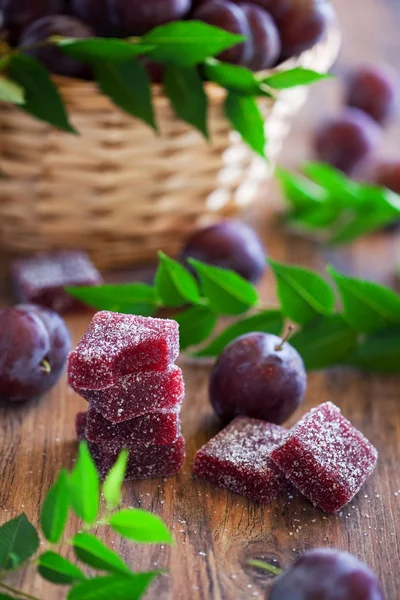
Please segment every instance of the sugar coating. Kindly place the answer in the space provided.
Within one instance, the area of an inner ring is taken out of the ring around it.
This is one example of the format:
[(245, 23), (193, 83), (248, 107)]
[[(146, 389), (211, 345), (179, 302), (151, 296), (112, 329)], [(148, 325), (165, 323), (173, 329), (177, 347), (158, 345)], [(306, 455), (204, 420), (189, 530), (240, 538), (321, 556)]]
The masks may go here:
[(95, 390), (100, 390), (115, 385), (120, 377), (140, 371), (164, 371), (177, 359), (179, 352), (179, 328), (177, 322), (172, 320), (121, 314), (102, 310), (95, 315), (87, 331), (69, 357), (68, 368), (69, 383), (74, 388), (81, 388)]
[[(146, 444), (132, 445), (116, 447), (105, 444), (98, 444), (91, 442), (87, 442), (91, 453), (99, 473), (100, 477), (104, 479), (110, 469), (115, 463), (121, 450), (126, 447), (129, 451), (129, 456), (125, 480), (131, 480), (171, 476), (179, 472), (183, 464), (186, 455), (184, 438), (180, 435), (173, 443), (166, 445), (156, 445)], [(78, 439), (82, 440), (86, 440), (85, 434), (86, 424), (86, 413), (79, 413), (76, 418), (76, 427)]]
[(349, 421), (342, 416), (340, 409), (331, 402), (327, 402), (310, 411), (290, 430), (284, 440), (271, 454), (271, 458), (293, 484), (316, 506), (330, 513), (337, 512), (351, 501), (375, 468), (378, 456), (377, 450)]
[(279, 444), (288, 431), (280, 426), (256, 419), (245, 417), (237, 417), (224, 429), (199, 450), (196, 456), (194, 466), (194, 473), (198, 476), (258, 502), (267, 503), (271, 502), (287, 484), (286, 478), (270, 459), (271, 450)]
[(103, 280), (100, 274), (86, 254), (78, 251), (61, 251), (59, 252), (39, 254), (35, 256), (13, 260), (10, 270), (11, 281), (18, 301), (24, 303), (33, 303), (48, 307), (59, 312), (63, 312), (82, 305), (64, 290), (65, 286), (92, 286), (101, 284)]
[(171, 410), (162, 410), (146, 414), (128, 421), (117, 424), (113, 424), (108, 421), (99, 413), (90, 407), (87, 416), (86, 436), (89, 441), (100, 443), (107, 443), (119, 447), (124, 444), (135, 443), (133, 444), (146, 443), (156, 445), (164, 445), (169, 444), (175, 441), (181, 433), (180, 426), (180, 413), (179, 408)]
[(181, 369), (174, 365), (163, 372), (139, 372), (123, 377), (114, 385), (103, 390), (88, 390), (80, 388), (75, 388), (76, 392), (88, 401), (91, 407), (101, 414), (107, 420), (114, 424), (120, 423), (148, 413), (164, 409), (175, 409), (181, 406), (184, 396), (184, 383)]

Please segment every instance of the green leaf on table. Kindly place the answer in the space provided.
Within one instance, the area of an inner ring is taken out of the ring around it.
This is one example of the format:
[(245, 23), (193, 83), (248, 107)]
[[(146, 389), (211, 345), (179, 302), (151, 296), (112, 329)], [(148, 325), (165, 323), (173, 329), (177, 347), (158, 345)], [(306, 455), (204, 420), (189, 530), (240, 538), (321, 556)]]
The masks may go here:
[(83, 287), (67, 287), (66, 291), (74, 297), (88, 305), (101, 310), (106, 310), (128, 314), (138, 314), (144, 316), (153, 316), (161, 303), (155, 288), (146, 284), (140, 283), (127, 283), (125, 284), (107, 285)]
[(166, 64), (171, 64), (184, 67), (199, 64), (209, 57), (217, 55), (224, 50), (236, 45), (244, 40), (244, 36), (234, 34), (200, 21), (176, 21), (154, 28), (141, 38), (141, 43), (155, 47), (149, 53), (153, 60)]
[(148, 73), (145, 67), (137, 60), (130, 60), (132, 61), (121, 63), (113, 63), (109, 61), (100, 62), (96, 63), (94, 67), (95, 77), (100, 90), (103, 94), (107, 96), (120, 108), (127, 113), (143, 121), (155, 130), (157, 130), (152, 100), (151, 86)]
[(265, 154), (267, 142), (264, 126), (264, 118), (254, 97), (244, 95), (234, 91), (229, 91), (226, 98), (225, 105), (225, 112), (228, 119), (236, 131), (240, 134), (242, 138), (256, 153), (265, 158)]
[(324, 202), (319, 205), (294, 215), (288, 218), (287, 223), (290, 226), (303, 229), (307, 231), (314, 231), (325, 230), (336, 223), (340, 215), (340, 209), (331, 202)]
[(200, 131), (205, 138), (209, 139), (207, 120), (208, 103), (208, 99), (204, 89), (204, 85), (196, 67), (190, 67), (180, 68), (171, 65), (166, 67), (164, 78), (164, 89), (176, 114), (181, 120), (186, 122)]
[(114, 510), (120, 505), (122, 498), (122, 493), (121, 489), (124, 481), (129, 455), (129, 450), (123, 450), (119, 455), (118, 459), (110, 470), (104, 482), (102, 492), (107, 504), (108, 510)]
[(36, 529), (29, 521), (24, 513), (0, 526), (0, 570), (11, 570), (23, 563), (36, 553), (39, 547), (39, 538)]
[(336, 206), (340, 206), (346, 208), (359, 205), (364, 202), (364, 194), (362, 191), (362, 186), (357, 182), (349, 178), (340, 171), (332, 166), (321, 162), (308, 162), (303, 165), (302, 170), (306, 176), (310, 178), (315, 183), (320, 186), (334, 198)]
[(117, 553), (105, 546), (101, 540), (92, 534), (83, 532), (75, 535), (72, 541), (74, 552), (77, 558), (83, 563), (101, 571), (107, 571), (111, 573), (126, 575), (131, 575), (131, 570)]
[(130, 577), (118, 576), (114, 575), (95, 578), (79, 584), (72, 588), (67, 596), (67, 600), (139, 600), (146, 592), (154, 579), (161, 572), (151, 572), (147, 573), (133, 573)]
[(313, 70), (301, 67), (295, 67), (295, 68), (278, 72), (263, 79), (262, 82), (274, 89), (283, 89), (290, 88), (301, 85), (309, 85), (323, 80), (332, 78), (332, 74), (320, 73)]
[(333, 312), (335, 301), (334, 293), (328, 283), (318, 274), (305, 268), (283, 264), (269, 259), (270, 264), (276, 277), (278, 294), (284, 315), (292, 320), (297, 324), (304, 325), (310, 322), (319, 314), (329, 315)]
[(282, 314), (279, 310), (267, 310), (238, 321), (231, 325), (226, 329), (207, 345), (207, 347), (195, 353), (196, 357), (213, 357), (218, 356), (229, 343), (238, 337), (247, 333), (258, 331), (278, 335), (282, 332), (284, 325), (284, 320)]
[(185, 267), (178, 262), (172, 259), (160, 251), (158, 254), (159, 258), (159, 264), (155, 279), (156, 288), (158, 295), (167, 307), (179, 307), (189, 302), (195, 305), (200, 299), (199, 288), (195, 279), (188, 271)]
[(76, 59), (91, 63), (94, 61), (121, 62), (128, 61), (151, 50), (153, 46), (141, 44), (134, 44), (122, 39), (112, 38), (93, 38), (84, 39), (68, 38), (56, 38), (56, 44), (64, 53)]
[(357, 333), (346, 322), (341, 315), (332, 315), (330, 316), (320, 316), (305, 326), (302, 330), (291, 337), (290, 344), (297, 349), (303, 360), (307, 370), (316, 370), (339, 364), (348, 354), (356, 351), (357, 345)]
[(25, 100), (25, 93), (23, 87), (18, 84), (10, 79), (4, 76), (0, 76), (0, 101), (9, 102), (15, 104), (20, 105), (24, 104)]
[(195, 270), (199, 277), (203, 294), (207, 298), (209, 308), (218, 314), (223, 315), (237, 315), (245, 312), (258, 303), (258, 294), (254, 286), (235, 272), (218, 267), (206, 264), (189, 257), (188, 261)]
[(330, 243), (336, 245), (349, 243), (361, 236), (375, 232), (383, 227), (399, 220), (400, 216), (395, 217), (379, 210), (376, 211), (367, 209), (362, 211), (359, 215), (357, 215), (351, 220), (343, 225), (335, 229), (330, 238)]
[(86, 578), (85, 574), (75, 565), (58, 554), (51, 551), (47, 551), (40, 556), (38, 560), (38, 571), (43, 578), (53, 583), (63, 585), (67, 584), (71, 585), (79, 581), (85, 580)]
[(295, 212), (319, 207), (326, 199), (327, 194), (325, 190), (313, 182), (299, 175), (292, 173), (281, 167), (277, 167), (276, 172), (276, 176), (280, 184), (285, 197), (290, 203)]
[(261, 89), (260, 83), (254, 73), (245, 67), (228, 63), (222, 62), (214, 58), (207, 58), (203, 66), (204, 72), (207, 79), (218, 84), (225, 89), (237, 92), (244, 95), (256, 96), (264, 93)]
[(98, 473), (86, 443), (81, 442), (79, 446), (78, 457), (74, 468), (69, 477), (69, 485), (70, 503), (76, 515), (82, 519), (87, 524), (93, 524), (98, 516), (100, 496), (100, 483)]
[(15, 596), (13, 597), (10, 596), (6, 594), (0, 593), (0, 600), (16, 600)]
[(344, 310), (344, 316), (353, 328), (360, 332), (370, 332), (391, 327), (394, 325), (400, 325), (400, 296), (390, 289), (375, 283), (345, 276), (335, 270), (331, 267), (328, 267), (328, 271), (337, 285), (342, 299)]
[(210, 311), (207, 307), (199, 306), (189, 308), (185, 311), (178, 314), (173, 318), (179, 323), (180, 329), (180, 347), (183, 350), (191, 346), (198, 345), (210, 336), (216, 325), (218, 317), (215, 313)]
[(48, 72), (38, 61), (28, 56), (21, 54), (14, 54), (10, 60), (8, 68), (8, 74), (14, 82), (25, 90), (25, 102), (20, 108), (38, 119), (55, 126), (62, 130), (72, 133), (77, 133), (69, 121), (65, 106), (56, 86), (52, 81)]
[(43, 504), (40, 517), (41, 528), (47, 540), (52, 543), (58, 543), (62, 536), (67, 522), (69, 506), (69, 498), (68, 475), (65, 469), (61, 469), (57, 479), (54, 484), (50, 487)]
[(400, 355), (400, 327), (395, 326), (389, 329), (368, 334), (363, 341), (358, 347), (356, 352), (351, 354), (347, 359), (346, 364), (371, 372), (386, 373), (399, 373)]
[(110, 516), (109, 523), (112, 529), (125, 538), (140, 543), (172, 543), (172, 537), (163, 521), (157, 516), (145, 511), (138, 509), (124, 509)]

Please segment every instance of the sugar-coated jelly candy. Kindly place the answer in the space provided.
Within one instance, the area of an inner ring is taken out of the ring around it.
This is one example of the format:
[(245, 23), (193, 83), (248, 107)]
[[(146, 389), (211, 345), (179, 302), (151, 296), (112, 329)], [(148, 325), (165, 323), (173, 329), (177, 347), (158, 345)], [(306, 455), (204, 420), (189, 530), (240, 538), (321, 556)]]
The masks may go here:
[(266, 503), (271, 502), (287, 484), (286, 478), (270, 458), (270, 453), (282, 440), (288, 431), (280, 426), (256, 419), (245, 417), (238, 417), (199, 450), (196, 456), (194, 467), (194, 473), (198, 476), (220, 486), (259, 502)]
[[(118, 447), (105, 443), (98, 444), (92, 442), (88, 442), (88, 446), (101, 477), (105, 478), (108, 472), (115, 463), (121, 450), (125, 447), (129, 450), (129, 456), (125, 480), (131, 480), (171, 476), (179, 472), (183, 464), (185, 457), (185, 440), (181, 434), (173, 443), (166, 445), (138, 444), (127, 445)], [(79, 413), (76, 418), (76, 426), (78, 439), (82, 440), (86, 440), (85, 432), (86, 428), (86, 413)]]
[(76, 350), (70, 354), (68, 368), (69, 382), (72, 387), (99, 390), (115, 385), (119, 378), (138, 371), (165, 371), (171, 363), (175, 361), (179, 353), (179, 329), (176, 321), (167, 319), (158, 319), (133, 315), (126, 315), (102, 310), (95, 315), (87, 331), (78, 344)]
[(162, 445), (169, 444), (175, 441), (181, 433), (180, 426), (180, 412), (179, 408), (172, 410), (159, 411), (146, 414), (128, 421), (116, 424), (108, 422), (100, 413), (89, 407), (87, 418), (86, 436), (89, 441), (100, 443), (107, 442), (119, 446), (129, 443), (147, 443), (155, 445)]
[(103, 280), (100, 274), (85, 253), (77, 251), (61, 251), (52, 253), (40, 254), (25, 258), (15, 259), (11, 265), (10, 274), (14, 291), (18, 301), (38, 304), (60, 312), (64, 312), (82, 305), (64, 290), (66, 286), (92, 286), (101, 284)]
[(104, 418), (114, 424), (123, 422), (145, 414), (163, 409), (174, 409), (180, 406), (184, 397), (184, 384), (182, 372), (179, 367), (173, 365), (164, 372), (138, 372), (121, 378), (112, 386), (103, 390), (89, 390), (75, 387), (75, 391), (89, 402), (91, 407), (101, 414)]
[(292, 428), (279, 446), (272, 451), (271, 458), (293, 484), (316, 506), (330, 513), (336, 512), (351, 501), (375, 468), (378, 454), (373, 445), (346, 419), (342, 415), (340, 409), (330, 402), (326, 402), (310, 411)]

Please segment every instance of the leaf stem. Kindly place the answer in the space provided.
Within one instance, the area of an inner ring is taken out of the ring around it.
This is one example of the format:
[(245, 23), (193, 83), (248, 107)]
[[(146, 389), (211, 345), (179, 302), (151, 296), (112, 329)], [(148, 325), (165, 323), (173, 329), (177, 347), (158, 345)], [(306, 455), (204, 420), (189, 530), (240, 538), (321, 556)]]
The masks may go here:
[(254, 559), (248, 561), (248, 565), (253, 567), (262, 569), (272, 574), (277, 576), (281, 574), (284, 570), (280, 568), (260, 560)]
[(2, 582), (0, 582), (0, 588), (2, 588), (21, 598), (21, 597), (26, 599), (29, 600), (39, 600), (41, 599), (37, 597), (25, 592), (16, 589)]

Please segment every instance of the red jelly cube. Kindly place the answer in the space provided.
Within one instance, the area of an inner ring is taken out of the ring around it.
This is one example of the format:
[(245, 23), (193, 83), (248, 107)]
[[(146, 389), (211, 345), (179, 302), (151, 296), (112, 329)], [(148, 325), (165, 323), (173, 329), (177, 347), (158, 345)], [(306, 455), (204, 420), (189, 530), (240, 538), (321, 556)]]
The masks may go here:
[(10, 273), (13, 287), (18, 301), (24, 303), (32, 303), (51, 308), (59, 312), (63, 312), (83, 305), (75, 299), (64, 290), (66, 286), (93, 286), (101, 284), (103, 281), (101, 276), (89, 258), (85, 253), (76, 251), (61, 251), (47, 254), (41, 254), (31, 257), (14, 260), (11, 266)]
[(165, 371), (171, 363), (175, 361), (179, 353), (179, 329), (176, 321), (101, 311), (95, 315), (87, 331), (79, 343), (75, 351), (70, 354), (68, 368), (69, 382), (72, 387), (99, 390), (115, 385), (120, 377), (140, 371)]
[(134, 444), (145, 443), (156, 445), (168, 445), (175, 441), (181, 433), (180, 428), (180, 413), (178, 409), (153, 412), (122, 423), (113, 424), (108, 421), (99, 413), (90, 407), (87, 416), (86, 437), (89, 441), (99, 443), (106, 442), (120, 447), (126, 444)]
[(114, 424), (126, 421), (147, 413), (157, 411), (161, 409), (172, 409), (180, 407), (184, 397), (184, 383), (181, 369), (174, 365), (163, 372), (139, 372), (123, 377), (114, 385), (104, 390), (88, 390), (75, 387), (75, 391), (89, 402), (91, 407), (101, 414), (104, 418)]
[(330, 513), (338, 511), (353, 499), (375, 467), (378, 455), (377, 450), (351, 423), (342, 416), (340, 409), (329, 401), (310, 411), (290, 430), (284, 440), (271, 454), (271, 458), (293, 484), (316, 506)]
[[(125, 446), (129, 451), (129, 456), (125, 480), (130, 480), (170, 476), (178, 473), (182, 466), (185, 458), (185, 439), (180, 435), (173, 443), (166, 445), (155, 445), (147, 444), (131, 445)], [(88, 442), (88, 446), (101, 477), (105, 478), (108, 472), (117, 459), (123, 445), (119, 448), (109, 444)], [(78, 413), (76, 420), (76, 424), (78, 439), (82, 440), (86, 440), (85, 434), (86, 424), (86, 413)]]
[(270, 459), (271, 450), (281, 442), (287, 432), (285, 428), (256, 419), (245, 417), (237, 417), (224, 429), (199, 450), (196, 456), (194, 467), (194, 473), (198, 476), (258, 502), (267, 503), (271, 502), (287, 484), (286, 478)]

